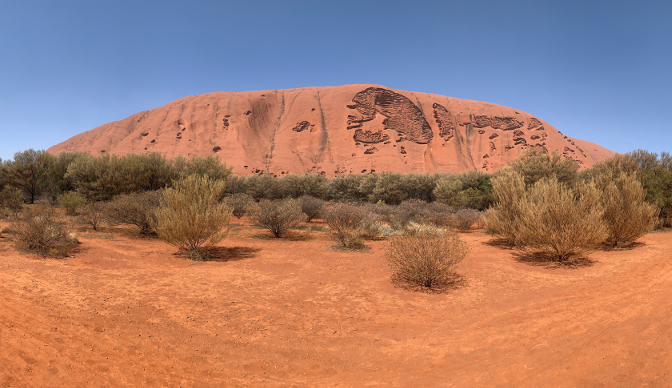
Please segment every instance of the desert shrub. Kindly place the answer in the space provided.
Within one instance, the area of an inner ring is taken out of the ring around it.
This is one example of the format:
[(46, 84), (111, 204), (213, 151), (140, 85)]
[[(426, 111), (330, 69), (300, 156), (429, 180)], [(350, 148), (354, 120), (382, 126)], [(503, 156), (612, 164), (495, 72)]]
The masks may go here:
[(152, 223), (159, 237), (170, 244), (178, 247), (180, 251), (187, 253), (190, 259), (195, 260), (203, 259), (207, 253), (204, 248), (222, 240), (229, 230), (221, 230), (229, 222), (232, 212), (231, 208), (219, 201), (225, 189), (226, 182), (219, 180), (214, 180), (205, 175), (193, 175), (173, 183), (173, 187), (162, 190), (164, 203), (156, 212), (156, 221)]
[(363, 245), (359, 230), (366, 217), (366, 212), (362, 207), (349, 203), (331, 203), (324, 206), (322, 210), (322, 216), (329, 227), (332, 237), (345, 248), (356, 249), (363, 247)]
[(391, 222), (395, 229), (402, 229), (410, 222), (418, 222), (422, 217), (424, 208), (428, 204), (423, 201), (415, 199), (402, 201), (398, 206), (390, 208), (392, 216)]
[(457, 174), (451, 174), (437, 181), (433, 194), (437, 201), (453, 207), (457, 207), (458, 208), (463, 206), (459, 193), (462, 191), (463, 183)]
[(484, 210), (490, 206), (494, 201), (490, 175), (475, 171), (464, 172), (466, 173), (454, 174), (449, 174), (437, 179), (433, 194), (437, 201), (455, 208), (470, 208), (480, 210)]
[(402, 179), (402, 174), (393, 172), (384, 172), (379, 174), (376, 180), (375, 186), (373, 188), (371, 200), (376, 202), (381, 200), (390, 205), (396, 205), (408, 198), (408, 192)]
[(379, 176), (379, 174), (373, 173), (368, 173), (366, 174), (360, 174), (359, 177), (358, 197), (363, 200), (366, 200), (370, 202), (375, 203), (379, 201), (384, 199), (380, 198), (376, 199), (373, 193), (376, 187)]
[(85, 224), (91, 226), (94, 231), (97, 231), (99, 226), (100, 226), (105, 222), (107, 213), (106, 208), (106, 203), (102, 202), (95, 202), (91, 203), (84, 205), (82, 213), (80, 215)]
[(225, 203), (232, 209), (232, 214), (238, 218), (238, 219), (242, 218), (245, 214), (247, 206), (253, 201), (252, 197), (244, 193), (237, 193), (231, 195), (225, 199)]
[(46, 153), (42, 155), (42, 160), (46, 167), (46, 184), (45, 191), (49, 193), (52, 201), (56, 201), (57, 196), (66, 192), (75, 190), (75, 188), (70, 180), (65, 177), (67, 173), (68, 168), (76, 159), (88, 157), (88, 154), (81, 152), (63, 152), (57, 155), (53, 155)]
[(574, 256), (580, 256), (604, 241), (608, 235), (603, 219), (604, 209), (601, 203), (601, 194), (593, 183), (579, 183), (573, 188), (559, 182), (555, 178), (539, 180), (524, 196), (519, 199), (517, 206), (521, 213), (519, 218), (514, 221), (518, 224), (515, 230), (518, 235), (516, 239), (523, 245), (537, 249), (549, 255), (556, 261), (563, 262)]
[(77, 209), (86, 203), (86, 199), (81, 195), (73, 191), (69, 191), (59, 195), (57, 198), (58, 203), (65, 209), (68, 214), (72, 215), (76, 214)]
[(554, 175), (559, 183), (568, 184), (572, 184), (577, 180), (579, 167), (577, 162), (571, 158), (564, 158), (557, 150), (550, 154), (546, 151), (534, 147), (526, 150), (520, 156), (511, 163), (511, 168), (516, 172), (522, 175), (527, 186), (531, 186), (538, 181), (544, 178), (550, 178)]
[(229, 177), (226, 193), (231, 195), (233, 194), (246, 193), (246, 177), (244, 176), (233, 175)]
[(251, 203), (247, 211), (249, 216), (257, 225), (270, 231), (276, 238), (280, 238), (289, 230), (297, 224), (305, 220), (305, 215), (302, 211), (298, 200), (291, 199), (277, 200), (269, 200), (263, 199), (258, 203)]
[(436, 226), (448, 226), (451, 222), (454, 209), (446, 204), (439, 202), (432, 202), (424, 206), (421, 210), (419, 221), (421, 223), (430, 224)]
[(252, 197), (257, 201), (263, 199), (271, 200), (284, 198), (284, 194), (282, 181), (270, 175), (252, 175), (247, 177), (245, 181), (246, 193)]
[(21, 251), (39, 254), (44, 256), (61, 257), (66, 257), (78, 243), (76, 237), (65, 226), (63, 221), (59, 219), (53, 209), (36, 208), (32, 208), (21, 214), (17, 215), (16, 220), (12, 223), (10, 228), (16, 236), (16, 248)]
[(317, 174), (306, 174), (302, 175), (296, 174), (291, 174), (284, 177), (280, 178), (283, 192), (285, 197), (298, 198), (304, 196), (309, 196), (319, 198), (326, 198), (328, 191), (328, 180), (325, 175)]
[(453, 214), (452, 224), (458, 231), (464, 232), (468, 230), (476, 223), (481, 219), (482, 213), (478, 211), (473, 209), (469, 209), (465, 208), (459, 210)]
[(113, 222), (134, 225), (138, 227), (142, 235), (157, 235), (154, 226), (157, 222), (155, 213), (161, 203), (161, 193), (157, 191), (147, 192), (120, 195), (108, 203), (105, 207), (106, 218)]
[(363, 175), (349, 174), (347, 175), (339, 175), (331, 179), (328, 183), (328, 196), (333, 200), (341, 201), (345, 200), (352, 201), (362, 199), (366, 199), (360, 195), (359, 187), (362, 176)]
[[(656, 226), (658, 211), (656, 205), (645, 202), (646, 193), (636, 176), (632, 174), (621, 173), (615, 179), (611, 178), (603, 189), (602, 202), (604, 209), (603, 218), (606, 224), (608, 233), (605, 243), (612, 247), (634, 241), (648, 232)], [(604, 174), (610, 176), (612, 174)]]
[(381, 239), (383, 237), (391, 236), (396, 234), (395, 230), (388, 224), (384, 222), (367, 217), (361, 224), (359, 228), (362, 231), (367, 235), (373, 240)]
[(124, 174), (123, 164), (120, 158), (116, 156), (105, 155), (100, 157), (88, 156), (78, 158), (69, 165), (64, 178), (70, 182), (76, 191), (85, 197), (90, 201), (96, 201), (109, 200), (118, 195), (127, 192), (128, 183), (124, 181), (131, 174)]
[(520, 200), (526, 196), (526, 190), (523, 175), (514, 171), (510, 168), (505, 167), (499, 170), (497, 177), (493, 181), (493, 193), (496, 201), (493, 207), (487, 210), (485, 218), (486, 230), (489, 234), (493, 234), (506, 241), (511, 245), (515, 245), (519, 243), (518, 239), (519, 235), (518, 228), (521, 224), (519, 220), (522, 213), (520, 207), (522, 203)]
[(0, 208), (5, 208), (14, 211), (19, 209), (24, 203), (23, 199), (23, 195), (20, 189), (14, 188), (8, 186), (1, 190), (0, 191)]
[(637, 150), (626, 154), (638, 163), (640, 170), (639, 176), (642, 184), (647, 193), (646, 200), (660, 208), (659, 218), (661, 227), (672, 227), (672, 156), (666, 152), (662, 152), (659, 158), (658, 154), (641, 150)]
[(402, 281), (414, 284), (429, 289), (440, 287), (450, 283), (455, 279), (456, 275), (453, 270), (454, 265), (460, 262), (466, 255), (468, 251), (466, 243), (460, 240), (457, 235), (435, 227), (411, 223), (402, 236), (393, 237), (387, 250), (388, 262), (394, 273), (394, 277)]
[(324, 204), (324, 200), (310, 196), (305, 195), (299, 198), (300, 202), (302, 211), (307, 217), (307, 222), (309, 222), (313, 219), (319, 217), (321, 208)]
[(440, 174), (415, 174), (411, 173), (402, 175), (402, 185), (407, 194), (407, 198), (420, 200), (426, 202), (430, 202), (434, 200), (433, 190), (435, 189), (436, 183), (441, 176)]
[(226, 182), (231, 174), (231, 169), (226, 167), (226, 164), (221, 162), (217, 156), (213, 155), (203, 157), (197, 156), (193, 156), (189, 159), (179, 156), (173, 159), (168, 163), (170, 167), (173, 181), (178, 181), (186, 178), (192, 175), (208, 176), (211, 179), (224, 181)]

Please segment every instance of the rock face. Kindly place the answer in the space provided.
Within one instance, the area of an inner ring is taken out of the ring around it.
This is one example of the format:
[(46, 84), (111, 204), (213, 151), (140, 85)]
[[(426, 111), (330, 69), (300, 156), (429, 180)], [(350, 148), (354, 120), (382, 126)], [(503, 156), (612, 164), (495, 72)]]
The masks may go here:
[(262, 173), (280, 176), (293, 173), (319, 173), (330, 176), (342, 173), (359, 173), (363, 171), (432, 172), (460, 172), (470, 170), (493, 172), (518, 157), (521, 151), (531, 147), (559, 151), (566, 157), (575, 159), (583, 169), (615, 153), (592, 143), (567, 137), (546, 122), (529, 114), (494, 104), (423, 93), (400, 91), (374, 85), (347, 85), (338, 87), (314, 87), (284, 90), (236, 93), (222, 92), (185, 97), (158, 108), (136, 114), (123, 120), (109, 123), (75, 136), (47, 150), (51, 153), (85, 151), (94, 155), (160, 152), (168, 157), (217, 154), (238, 175)]

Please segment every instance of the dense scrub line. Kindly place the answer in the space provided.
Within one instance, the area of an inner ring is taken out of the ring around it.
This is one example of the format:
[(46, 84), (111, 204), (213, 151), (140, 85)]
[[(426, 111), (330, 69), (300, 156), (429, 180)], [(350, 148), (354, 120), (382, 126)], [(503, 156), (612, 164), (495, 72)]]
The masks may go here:
[(106, 201), (119, 195), (157, 190), (171, 186), (172, 182), (194, 174), (207, 175), (212, 179), (227, 181), (224, 195), (247, 194), (256, 201), (299, 197), (307, 195), (324, 200), (341, 200), (379, 202), (395, 205), (407, 199), (415, 199), (431, 202), (437, 200), (454, 207), (485, 210), (493, 201), (489, 175), (473, 171), (460, 174), (402, 174), (389, 172), (339, 176), (331, 179), (318, 174), (292, 175), (277, 177), (268, 175), (236, 176), (214, 156), (185, 158), (179, 157), (169, 160), (157, 153), (142, 155), (129, 154), (125, 156), (105, 155), (96, 157), (83, 153), (62, 153), (56, 156), (32, 149), (16, 153), (13, 160), (0, 163), (0, 205), (17, 206), (23, 203), (33, 203), (44, 195), (54, 201), (60, 196), (73, 191), (89, 202)]
[(8, 231), (15, 234), (17, 249), (53, 256), (64, 256), (76, 246), (76, 239), (60, 216), (52, 210), (21, 209), (23, 203), (33, 203), (41, 197), (45, 203), (58, 204), (71, 216), (77, 216), (95, 230), (103, 223), (135, 225), (141, 234), (160, 237), (194, 260), (207, 258), (209, 246), (224, 239), (231, 216), (246, 216), (276, 237), (283, 237), (299, 223), (318, 218), (324, 219), (334, 240), (345, 249), (363, 249), (365, 239), (390, 238), (388, 251), (391, 265), (398, 278), (432, 289), (455, 279), (451, 268), (466, 255), (466, 249), (453, 232), (484, 225), (487, 231), (519, 249), (528, 249), (560, 262), (586, 256), (591, 250), (601, 247), (613, 248), (631, 243), (656, 226), (671, 226), (672, 159), (666, 152), (660, 156), (642, 151), (613, 157), (580, 172), (574, 160), (530, 148), (518, 159), (492, 176), (476, 172), (457, 174), (413, 174), (379, 173), (340, 176), (330, 179), (320, 175), (291, 175), (280, 178), (266, 175), (236, 177), (215, 157), (167, 160), (158, 154), (92, 157), (85, 154), (62, 154), (55, 156), (31, 150), (16, 154), (13, 161), (3, 162), (0, 171), (0, 210), (13, 222)]

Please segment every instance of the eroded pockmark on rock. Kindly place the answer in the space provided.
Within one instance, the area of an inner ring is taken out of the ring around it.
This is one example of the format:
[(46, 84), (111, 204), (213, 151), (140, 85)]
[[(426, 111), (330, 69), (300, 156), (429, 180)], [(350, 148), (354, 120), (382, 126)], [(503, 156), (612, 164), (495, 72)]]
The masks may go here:
[(307, 121), (301, 121), (296, 124), (297, 125), (291, 129), (296, 132), (301, 132), (305, 130), (310, 130), (308, 131), (312, 132), (315, 125)]
[(372, 144), (376, 143), (385, 142), (389, 139), (389, 135), (380, 131), (373, 132), (369, 131), (364, 131), (361, 129), (357, 129), (354, 134), (353, 139), (358, 142)]
[(439, 127), (439, 136), (443, 138), (445, 142), (449, 140), (454, 136), (455, 128), (452, 116), (448, 110), (443, 106), (437, 103), (433, 103), (433, 111), (434, 117)]
[(424, 144), (428, 143), (432, 140), (433, 134), (431, 128), (427, 122), (421, 110), (406, 97), (398, 93), (382, 88), (370, 87), (356, 94), (352, 100), (354, 104), (348, 105), (348, 108), (357, 110), (361, 114), (362, 118), (358, 120), (349, 118), (348, 123), (350, 128), (357, 128), (351, 124), (357, 123), (361, 123), (373, 120), (377, 114), (381, 114), (387, 118), (382, 122), (386, 130), (392, 130), (403, 135), (405, 139), (420, 144)]

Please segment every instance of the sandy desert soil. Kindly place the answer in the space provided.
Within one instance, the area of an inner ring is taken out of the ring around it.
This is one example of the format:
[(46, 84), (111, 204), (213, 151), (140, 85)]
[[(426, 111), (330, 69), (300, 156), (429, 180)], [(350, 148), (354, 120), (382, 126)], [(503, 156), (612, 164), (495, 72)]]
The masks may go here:
[(479, 231), (461, 234), (472, 250), (457, 270), (465, 279), (465, 285), (441, 295), (412, 292), (392, 286), (384, 255), (385, 241), (368, 242), (370, 251), (362, 253), (336, 251), (323, 231), (298, 230), (292, 239), (270, 240), (262, 230), (250, 228), (245, 220), (221, 245), (218, 261), (191, 262), (174, 254), (175, 249), (157, 240), (139, 238), (120, 228), (80, 233), (81, 249), (71, 258), (57, 260), (16, 253), (6, 235), (0, 238), (0, 387), (82, 386), (105, 387), (132, 386), (164, 387), (274, 386), (519, 387), (667, 387), (672, 386), (672, 233), (648, 234), (635, 249), (593, 253), (593, 265), (576, 268), (555, 268), (529, 263), (509, 250), (488, 244), (490, 237)]

